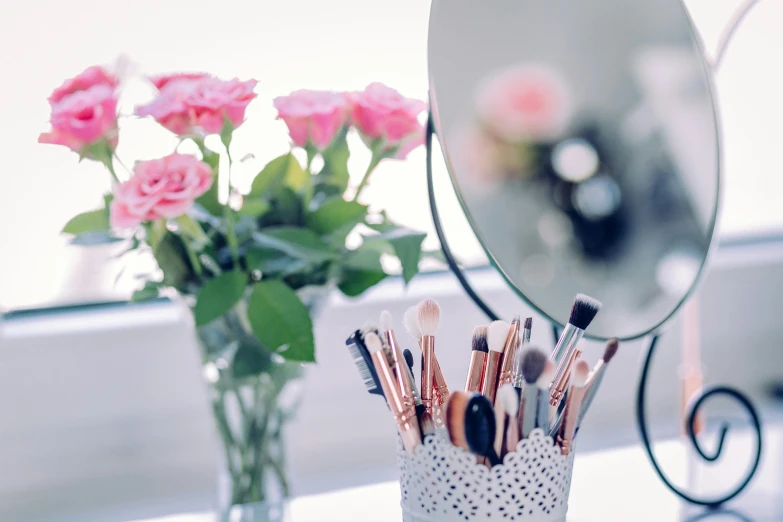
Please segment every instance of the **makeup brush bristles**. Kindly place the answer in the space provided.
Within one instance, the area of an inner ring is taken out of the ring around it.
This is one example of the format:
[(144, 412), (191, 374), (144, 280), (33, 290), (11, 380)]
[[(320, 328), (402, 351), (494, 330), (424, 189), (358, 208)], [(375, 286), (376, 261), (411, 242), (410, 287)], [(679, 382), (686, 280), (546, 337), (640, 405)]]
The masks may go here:
[(608, 340), (603, 357), (604, 363), (609, 363), (614, 356), (617, 352), (619, 345), (619, 340), (615, 338)]
[(426, 299), (418, 304), (417, 311), (419, 331), (421, 336), (435, 336), (439, 325), (440, 317), (440, 308), (437, 302), (431, 299)]
[(529, 317), (525, 319), (523, 327), (525, 328), (523, 329), (531, 330), (532, 328), (532, 317)]
[(364, 341), (369, 353), (373, 354), (382, 350), (383, 347), (380, 338), (374, 332), (370, 332), (364, 336)]
[(510, 324), (502, 320), (498, 320), (492, 322), (489, 326), (487, 332), (487, 341), (489, 350), (498, 352), (502, 352), (509, 332)]
[(386, 332), (392, 329), (393, 325), (393, 320), (392, 316), (390, 312), (386, 310), (381, 312), (379, 322), (381, 332)]
[(541, 350), (535, 347), (524, 348), (522, 359), (522, 365), (521, 372), (525, 382), (531, 384), (536, 383), (543, 373), (549, 359), (547, 355)]
[(472, 339), (472, 350), (487, 353), (488, 351), (487, 333), (488, 327), (486, 326), (479, 326), (474, 329)]
[(512, 417), (516, 417), (519, 407), (519, 398), (515, 390), (511, 384), (505, 384), (498, 391), (498, 399), (502, 407), (506, 414)]
[(602, 306), (602, 302), (583, 294), (577, 294), (572, 307), (569, 323), (582, 330), (586, 330), (596, 315), (600, 310)]
[(549, 387), (554, 377), (555, 369), (554, 362), (548, 359), (545, 364), (542, 372), (539, 377), (536, 381), (536, 385), (541, 389), (548, 390)]
[(590, 370), (588, 363), (584, 360), (580, 359), (575, 365), (572, 372), (571, 381), (571, 385), (577, 387), (584, 387), (586, 383)]
[(410, 334), (412, 336), (417, 340), (421, 339), (421, 334), (418, 321), (418, 312), (417, 307), (414, 306), (407, 309), (403, 317), (403, 321), (404, 325)]

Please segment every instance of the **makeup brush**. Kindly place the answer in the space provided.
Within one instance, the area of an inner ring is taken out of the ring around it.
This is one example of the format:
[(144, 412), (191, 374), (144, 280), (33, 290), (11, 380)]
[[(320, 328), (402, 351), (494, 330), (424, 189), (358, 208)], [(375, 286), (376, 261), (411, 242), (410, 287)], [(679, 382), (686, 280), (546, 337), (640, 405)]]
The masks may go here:
[(489, 325), (487, 333), (488, 353), (481, 389), (481, 393), (486, 397), (494, 404), (499, 374), (499, 370), (502, 363), (503, 351), (509, 331), (510, 325), (504, 321), (494, 321)]
[(370, 354), (382, 388), (388, 404), (392, 412), (405, 448), (409, 453), (413, 453), (414, 449), (421, 443), (420, 430), (413, 405), (406, 406), (399, 391), (396, 387), (396, 383), (381, 341), (380, 337), (371, 332), (364, 336), (364, 342)]
[(575, 365), (574, 368), (565, 408), (563, 412), (563, 420), (557, 435), (556, 442), (560, 447), (563, 455), (568, 455), (570, 452), (577, 425), (579, 413), (585, 392), (585, 386), (590, 368), (586, 361), (580, 359)]
[(608, 364), (616, 354), (619, 347), (619, 339), (613, 338), (608, 341), (602, 358), (598, 361), (589, 375), (585, 387), (585, 394), (580, 411), (577, 423), (577, 427), (580, 425), (590, 406), (600, 386)]
[(547, 360), (542, 373), (536, 382), (536, 386), (538, 389), (538, 395), (537, 404), (538, 402), (536, 425), (535, 427), (540, 428), (547, 432), (549, 428), (549, 389), (554, 376), (555, 368), (552, 360)]
[(525, 319), (523, 328), (522, 332), (521, 345), (529, 344), (531, 336), (532, 330), (532, 316)]
[(536, 347), (527, 347), (523, 350), (521, 367), (522, 383), (522, 389), (518, 415), (516, 420), (521, 438), (527, 438), (537, 425), (540, 405), (539, 396), (540, 390), (537, 384), (542, 375), (549, 360), (545, 352)]
[(566, 390), (570, 381), (572, 369), (577, 359), (581, 356), (582, 352), (581, 348), (575, 348), (568, 354), (567, 358), (562, 361), (555, 372), (556, 376), (550, 388), (550, 404), (556, 412), (564, 398)]
[(501, 457), (507, 453), (514, 451), (519, 440), (519, 432), (517, 419), (519, 407), (519, 399), (515, 389), (509, 383), (501, 387), (498, 391), (498, 399), (504, 413), (503, 424), (500, 426), (504, 426), (501, 447), (499, 453)]
[(496, 430), (495, 417), (492, 404), (488, 398), (482, 395), (474, 394), (469, 400), (467, 406), (465, 416), (465, 435), (468, 446), (473, 453), (489, 460), (490, 467), (502, 463), (493, 446)]
[(474, 329), (472, 339), (472, 348), (465, 389), (466, 393), (480, 392), (484, 369), (486, 362), (488, 350), (487, 337), (487, 326), (479, 326)]
[(431, 415), (426, 413), (426, 409), (420, 398), (413, 374), (414, 363), (413, 354), (408, 348), (403, 351), (403, 356), (406, 362), (407, 371), (407, 375), (411, 385), (412, 389), (416, 415), (419, 423), (422, 438), (435, 432), (435, 427)]
[(443, 406), (449, 400), (449, 390), (435, 354), (435, 338), (440, 320), (440, 308), (437, 302), (431, 299), (425, 299), (417, 306), (417, 315), (419, 330), (421, 337), (420, 345), (422, 350), (423, 361), (422, 368), (422, 402), (427, 406), (426, 396), (424, 390), (428, 387), (424, 380), (426, 374), (430, 382), (429, 407), (436, 425), (442, 425), (444, 421), (444, 412), (434, 408)]
[(346, 346), (352, 359), (358, 370), (359, 374), (368, 393), (383, 396), (382, 388), (369, 353), (362, 338), (362, 334), (360, 330), (356, 330), (346, 341)]
[(466, 437), (465, 428), (465, 416), (470, 396), (467, 392), (455, 391), (451, 396), (446, 407), (446, 425), (452, 444), (465, 450), (470, 451)]
[(422, 404), (421, 399), (419, 395), (418, 388), (416, 384), (414, 376), (413, 377), (414, 360), (412, 352), (408, 349), (403, 350), (403, 356), (405, 360), (406, 364), (407, 372), (407, 376), (410, 384), (415, 405), (418, 406)]
[(407, 365), (396, 339), (393, 329), (393, 319), (390, 312), (385, 310), (381, 312), (379, 324), (383, 338), (389, 346), (393, 363), (392, 369), (396, 379), (397, 387), (400, 392), (405, 405), (413, 407), (415, 406), (412, 389), (410, 382), (407, 375), (408, 370)]
[(560, 364), (563, 359), (572, 352), (577, 343), (583, 336), (585, 331), (596, 315), (601, 308), (602, 304), (597, 300), (583, 294), (577, 294), (571, 310), (570, 318), (561, 335), (552, 354), (551, 358), (556, 364)]
[(503, 353), (502, 362), (499, 373), (498, 382), (498, 387), (511, 383), (515, 357), (520, 345), (520, 319), (517, 315), (513, 320), (509, 328), (503, 348)]

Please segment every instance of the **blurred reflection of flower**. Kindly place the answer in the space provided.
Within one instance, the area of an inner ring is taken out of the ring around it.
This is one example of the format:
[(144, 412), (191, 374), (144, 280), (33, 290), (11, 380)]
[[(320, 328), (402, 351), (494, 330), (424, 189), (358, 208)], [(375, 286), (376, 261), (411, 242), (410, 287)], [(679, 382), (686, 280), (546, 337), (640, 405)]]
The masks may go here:
[(528, 176), (534, 156), (534, 151), (526, 145), (515, 145), (502, 142), (478, 127), (468, 126), (461, 129), (456, 137), (455, 160), (463, 167), (459, 170), (468, 174), (466, 181), (474, 188), (490, 188), (509, 176), (517, 178)]
[(536, 64), (524, 64), (503, 71), (484, 80), (479, 87), (476, 102), (477, 115), (489, 131), (505, 142), (511, 143), (532, 142), (536, 143), (557, 140), (565, 131), (572, 116), (572, 103), (567, 82), (556, 69)]

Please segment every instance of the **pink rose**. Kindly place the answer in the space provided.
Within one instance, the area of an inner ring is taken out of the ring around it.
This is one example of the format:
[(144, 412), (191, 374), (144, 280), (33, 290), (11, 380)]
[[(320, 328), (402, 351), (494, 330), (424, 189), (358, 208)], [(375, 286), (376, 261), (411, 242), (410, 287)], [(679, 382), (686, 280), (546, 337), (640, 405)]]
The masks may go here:
[(205, 73), (174, 73), (172, 74), (155, 76), (148, 78), (158, 90), (162, 90), (165, 86), (174, 82), (184, 81), (185, 82), (194, 82), (211, 76)]
[(65, 97), (80, 91), (84, 91), (96, 85), (105, 85), (109, 87), (113, 90), (117, 87), (118, 81), (116, 77), (108, 72), (100, 66), (91, 66), (75, 77), (67, 80), (59, 87), (53, 91), (48, 100), (52, 104), (62, 101)]
[(225, 81), (203, 74), (178, 74), (153, 79), (154, 84), (159, 86), (160, 92), (157, 98), (147, 105), (137, 107), (136, 112), (139, 116), (151, 116), (166, 128), (178, 135), (199, 134), (215, 134), (221, 131), (227, 117), (236, 128), (243, 122), (246, 107), (256, 96), (253, 90), (257, 84), (256, 80), (240, 81), (236, 79)]
[(68, 147), (77, 152), (82, 152), (86, 147), (104, 139), (108, 140), (112, 148), (116, 147), (117, 141), (117, 123), (116, 110), (117, 100), (113, 87), (103, 84), (99, 84), (88, 88), (71, 93), (52, 105), (50, 121), (52, 128), (51, 132), (42, 133), (39, 137), (39, 143), (63, 145)]
[(563, 133), (568, 124), (572, 110), (567, 84), (554, 70), (540, 66), (526, 65), (504, 71), (488, 80), (481, 85), (478, 92), (477, 109), (480, 119), (498, 138), (510, 142), (546, 141), (555, 139)]
[(110, 210), (110, 220), (113, 228), (128, 228), (137, 226), (143, 222), (156, 220), (160, 218), (174, 218), (183, 214), (191, 207), (195, 200), (209, 189), (213, 181), (212, 171), (209, 165), (201, 161), (196, 156), (176, 153), (159, 159), (139, 162), (135, 165), (133, 176), (127, 181), (116, 187)]
[(348, 112), (348, 100), (345, 94), (328, 91), (297, 90), (286, 96), (275, 98), (273, 102), (278, 112), (278, 119), (282, 119), (286, 123), (293, 143), (300, 147), (304, 147), (309, 143), (321, 151), (327, 148), (337, 134), (343, 127), (346, 121)]
[(424, 142), (424, 127), (418, 120), (418, 115), (427, 109), (427, 104), (421, 101), (404, 97), (397, 91), (380, 83), (372, 83), (362, 92), (351, 94), (351, 119), (365, 140), (372, 142), (382, 140), (384, 150), (396, 149), (395, 158), (402, 159), (412, 150)]

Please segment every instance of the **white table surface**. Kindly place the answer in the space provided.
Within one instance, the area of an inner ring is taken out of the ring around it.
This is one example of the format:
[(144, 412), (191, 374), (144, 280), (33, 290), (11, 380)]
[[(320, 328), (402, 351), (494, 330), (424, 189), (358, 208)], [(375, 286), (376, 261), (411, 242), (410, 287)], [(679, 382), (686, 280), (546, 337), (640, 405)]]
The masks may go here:
[[(748, 490), (721, 510), (710, 512), (685, 506), (659, 481), (640, 446), (635, 446), (577, 455), (569, 504), (568, 522), (657, 522), (705, 520), (709, 522), (726, 521), (743, 521), (762, 522), (783, 521), (783, 431), (765, 432), (765, 453), (759, 472)], [(399, 484), (395, 482), (386, 482), (362, 487), (297, 498), (289, 501), (285, 522), (391, 522), (401, 520)], [(750, 435), (746, 433), (729, 434), (725, 450), (725, 460), (715, 467), (705, 468), (701, 464), (689, 474), (696, 490), (708, 491), (731, 482), (750, 462)], [(656, 452), (667, 473), (679, 483), (685, 483), (688, 470), (689, 455), (681, 441), (669, 441), (656, 445)], [(150, 520), (144, 522), (211, 522), (220, 520), (213, 515), (203, 513), (178, 515)], [(703, 446), (712, 448), (708, 435)]]

